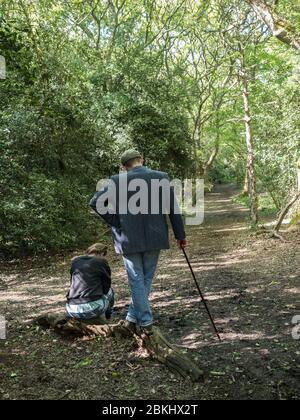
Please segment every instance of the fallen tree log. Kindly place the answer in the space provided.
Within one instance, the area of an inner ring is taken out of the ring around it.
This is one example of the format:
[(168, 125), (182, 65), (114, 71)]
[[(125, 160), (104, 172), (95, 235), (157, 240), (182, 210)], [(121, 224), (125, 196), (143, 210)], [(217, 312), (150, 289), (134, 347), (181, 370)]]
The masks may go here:
[(189, 378), (195, 382), (203, 378), (203, 371), (197, 367), (193, 361), (185, 355), (183, 351), (170, 344), (163, 335), (158, 327), (153, 327), (152, 333), (134, 333), (126, 327), (122, 320), (117, 324), (108, 324), (102, 321), (96, 323), (92, 322), (85, 322), (67, 319), (63, 314), (47, 314), (37, 318), (34, 323), (44, 328), (51, 328), (59, 334), (65, 337), (95, 337), (99, 336), (106, 337), (116, 337), (117, 339), (128, 338), (134, 339), (140, 349), (147, 350), (149, 356), (167, 366), (173, 372), (178, 374), (184, 378)]

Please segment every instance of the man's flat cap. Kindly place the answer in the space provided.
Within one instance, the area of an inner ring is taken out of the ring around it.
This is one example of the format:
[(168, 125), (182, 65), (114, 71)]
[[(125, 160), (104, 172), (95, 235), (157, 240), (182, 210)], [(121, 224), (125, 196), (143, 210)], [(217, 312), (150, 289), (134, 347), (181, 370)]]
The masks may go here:
[(132, 149), (128, 150), (121, 156), (121, 161), (122, 165), (124, 165), (128, 162), (133, 159), (139, 158), (143, 158), (142, 157), (141, 153), (136, 150)]

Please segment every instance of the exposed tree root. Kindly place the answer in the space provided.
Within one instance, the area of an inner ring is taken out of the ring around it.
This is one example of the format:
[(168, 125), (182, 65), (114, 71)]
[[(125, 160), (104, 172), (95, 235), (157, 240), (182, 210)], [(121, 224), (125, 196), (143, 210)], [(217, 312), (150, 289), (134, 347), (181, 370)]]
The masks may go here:
[(117, 339), (128, 338), (133, 338), (136, 342), (139, 348), (143, 350), (147, 350), (148, 354), (155, 359), (164, 364), (173, 372), (177, 373), (184, 378), (189, 378), (195, 382), (203, 378), (203, 371), (198, 368), (191, 359), (186, 356), (183, 352), (168, 342), (161, 332), (159, 328), (153, 326), (153, 332), (150, 334), (144, 332), (135, 334), (125, 326), (123, 320), (117, 324), (106, 324), (101, 322), (96, 324), (89, 322), (82, 322), (75, 320), (66, 319), (65, 315), (57, 314), (47, 314), (37, 318), (34, 322), (40, 326), (47, 328), (52, 328), (59, 334), (66, 337), (85, 337), (83, 336), (94, 337), (98, 336), (107, 337), (116, 337)]
[(265, 235), (270, 239), (277, 239), (283, 242), (283, 243), (287, 243), (290, 241), (288, 241), (282, 236), (277, 232), (275, 230), (267, 229), (267, 228), (263, 226), (255, 233), (257, 236), (261, 235)]
[(282, 242), (284, 243), (288, 243), (288, 241), (282, 236), (277, 232), (276, 231), (272, 231), (270, 236), (271, 238), (278, 239)]

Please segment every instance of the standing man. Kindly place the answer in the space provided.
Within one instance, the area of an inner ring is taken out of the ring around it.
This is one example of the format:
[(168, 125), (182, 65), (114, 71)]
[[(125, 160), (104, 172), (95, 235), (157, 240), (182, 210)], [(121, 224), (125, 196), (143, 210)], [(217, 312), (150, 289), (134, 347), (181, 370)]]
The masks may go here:
[[(104, 213), (103, 209), (104, 203), (108, 204), (109, 199), (105, 200), (109, 190), (108, 186), (98, 191), (89, 204), (106, 222), (112, 226), (113, 239), (115, 247), (117, 253), (123, 255), (124, 263), (127, 272), (129, 285), (131, 291), (132, 299), (126, 319), (126, 327), (135, 332), (137, 326), (147, 333), (151, 333), (153, 318), (149, 300), (151, 289), (161, 250), (170, 248), (166, 213), (168, 213), (175, 237), (180, 247), (185, 247), (187, 244), (183, 221), (176, 200), (173, 189), (168, 182), (170, 203), (166, 212), (165, 205), (165, 190), (153, 196), (150, 190), (154, 183), (169, 181), (168, 174), (146, 168), (141, 154), (135, 150), (129, 150), (122, 155), (121, 161), (126, 173), (113, 176), (110, 181), (114, 185), (115, 199), (112, 211)], [(142, 183), (148, 187), (146, 199), (147, 212), (145, 208), (139, 212), (130, 212), (130, 203), (138, 190), (133, 188), (132, 185), (139, 185)], [(128, 210), (124, 213), (124, 203)], [(127, 186), (127, 192), (123, 194)]]

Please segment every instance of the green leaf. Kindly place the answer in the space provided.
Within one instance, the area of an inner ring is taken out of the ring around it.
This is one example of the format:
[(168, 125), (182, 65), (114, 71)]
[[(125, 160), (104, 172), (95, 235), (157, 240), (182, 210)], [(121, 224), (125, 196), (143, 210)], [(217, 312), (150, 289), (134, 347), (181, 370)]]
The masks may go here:
[(216, 377), (226, 376), (226, 372), (218, 371), (211, 371), (210, 374), (212, 376), (218, 376)]
[(93, 364), (93, 360), (89, 359), (85, 359), (83, 360), (78, 363), (78, 367), (82, 367), (91, 366), (89, 365)]
[(269, 284), (269, 286), (273, 286), (281, 284), (279, 283), (281, 282), (275, 280), (273, 281)]
[(120, 372), (115, 371), (113, 372), (112, 373), (112, 377), (119, 377), (120, 376)]

